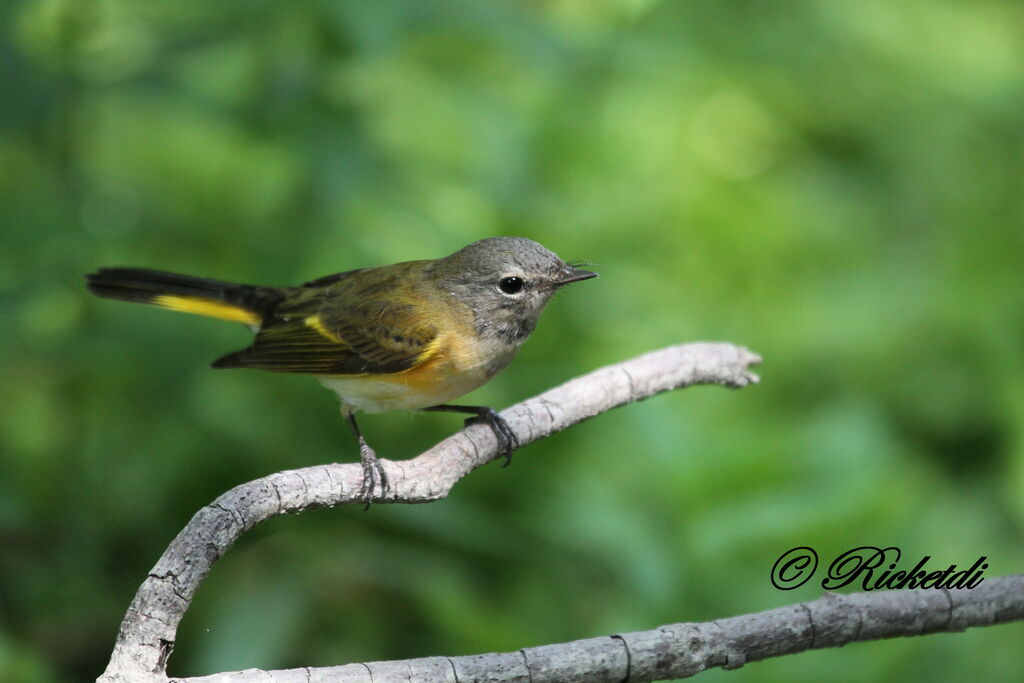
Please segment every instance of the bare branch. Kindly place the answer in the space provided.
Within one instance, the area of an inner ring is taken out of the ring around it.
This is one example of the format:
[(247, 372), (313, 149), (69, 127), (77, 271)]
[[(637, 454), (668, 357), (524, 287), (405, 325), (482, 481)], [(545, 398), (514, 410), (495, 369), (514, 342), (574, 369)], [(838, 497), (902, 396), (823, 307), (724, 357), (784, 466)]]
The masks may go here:
[(671, 624), (648, 631), (621, 634), (525, 649), (516, 652), (457, 657), (435, 657), (409, 660), (274, 671), (253, 670), (174, 680), (178, 683), (347, 683), (449, 682), (486, 681), (490, 683), (630, 683), (691, 677), (711, 667), (737, 668), (748, 662), (815, 649), (842, 646), (853, 642), (963, 630), (1024, 619), (1024, 574), (985, 580), (974, 589), (881, 591), (843, 595), (828, 593), (816, 601), (712, 622)]
[[(826, 596), (813, 602), (711, 622), (672, 624), (649, 631), (621, 634), (500, 653), (274, 671), (251, 670), (176, 680), (182, 683), (255, 682), (262, 683), (376, 681), (528, 681), (532, 683), (587, 681), (644, 681), (688, 677), (712, 667), (737, 668), (746, 662), (859, 641), (951, 631), (1024, 619), (1024, 574), (985, 581), (973, 589), (896, 591)], [(246, 530), (271, 517), (312, 508), (360, 502), (361, 467), (357, 464), (334, 464), (274, 474), (236, 487), (199, 511), (168, 548), (139, 590), (124, 619), (107, 670), (99, 680), (107, 682), (167, 682), (166, 667), (180, 620), (212, 565)], [(760, 360), (748, 350), (726, 344), (703, 343), (675, 346), (595, 371), (502, 412), (521, 444), (532, 442), (607, 410), (675, 388), (711, 382), (739, 388), (758, 380), (747, 368)], [(475, 424), (410, 461), (384, 461), (393, 488), (384, 503), (416, 503), (442, 499), (463, 475), (497, 457), (497, 441), (489, 428)]]
[[(266, 519), (311, 508), (361, 502), (362, 469), (357, 463), (327, 465), (281, 472), (235, 487), (198, 512), (169, 546), (138, 591), (123, 620), (110, 662), (100, 681), (166, 681), (166, 663), (175, 642), (177, 626), (213, 563), (245, 532)], [(761, 360), (748, 350), (728, 344), (698, 343), (670, 347), (592, 372), (501, 412), (522, 446), (605, 411), (668, 390), (696, 384), (719, 384), (739, 388), (759, 380), (748, 368)], [(388, 497), (378, 503), (422, 503), (444, 498), (459, 479), (497, 456), (497, 441), (489, 427), (474, 424), (411, 460), (398, 462), (382, 460), (392, 486)], [(365, 676), (367, 667), (356, 664)]]

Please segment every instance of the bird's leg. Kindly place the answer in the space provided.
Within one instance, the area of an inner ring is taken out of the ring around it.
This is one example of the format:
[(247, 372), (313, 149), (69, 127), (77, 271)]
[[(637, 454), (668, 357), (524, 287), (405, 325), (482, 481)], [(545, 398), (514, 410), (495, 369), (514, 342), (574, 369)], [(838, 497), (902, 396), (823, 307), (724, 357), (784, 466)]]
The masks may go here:
[(390, 487), (388, 477), (375, 452), (367, 443), (358, 426), (353, 411), (343, 411), (346, 418), (359, 444), (360, 456), (363, 472), (363, 482), (361, 488), (361, 496), (365, 503), (364, 510), (369, 508), (372, 500), (374, 491), (379, 480), (382, 498), (387, 495)]
[(499, 453), (504, 456), (505, 460), (503, 467), (507, 467), (511, 461), (512, 452), (518, 448), (520, 444), (517, 437), (505, 420), (492, 408), (485, 406), (464, 406), (443, 404), (423, 409), (429, 411), (470, 413), (475, 416), (465, 419), (466, 426), (473, 424), (487, 424), (492, 429), (498, 442)]

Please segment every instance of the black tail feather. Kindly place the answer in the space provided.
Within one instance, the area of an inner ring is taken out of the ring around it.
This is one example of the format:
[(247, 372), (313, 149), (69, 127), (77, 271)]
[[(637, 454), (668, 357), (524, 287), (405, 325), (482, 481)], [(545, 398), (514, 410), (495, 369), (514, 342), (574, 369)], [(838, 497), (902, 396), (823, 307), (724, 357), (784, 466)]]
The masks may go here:
[(101, 297), (144, 303), (156, 303), (157, 298), (163, 296), (191, 297), (234, 305), (260, 315), (264, 314), (280, 301), (281, 297), (279, 290), (267, 287), (259, 287), (142, 268), (116, 267), (100, 269), (86, 276), (88, 290)]
[(134, 301), (147, 301), (158, 295), (170, 294), (185, 296), (198, 296), (227, 301), (230, 294), (235, 291), (246, 289), (246, 286), (213, 280), (142, 268), (117, 268), (101, 268), (87, 276), (87, 288), (97, 296)]

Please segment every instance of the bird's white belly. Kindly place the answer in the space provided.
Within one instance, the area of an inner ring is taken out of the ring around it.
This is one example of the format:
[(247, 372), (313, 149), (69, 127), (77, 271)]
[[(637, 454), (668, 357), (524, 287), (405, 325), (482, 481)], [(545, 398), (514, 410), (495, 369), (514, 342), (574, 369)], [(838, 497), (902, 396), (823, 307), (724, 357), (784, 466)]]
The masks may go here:
[(428, 391), (391, 380), (380, 380), (367, 377), (323, 377), (319, 378), (323, 385), (336, 393), (343, 404), (362, 412), (373, 413), (401, 410), (416, 410), (444, 403), (470, 392), (483, 384), (487, 378), (469, 378), (464, 376), (456, 378)]
[(469, 341), (463, 338), (456, 345), (451, 342), (445, 344), (448, 350), (406, 371), (392, 374), (351, 376), (325, 376), (317, 378), (327, 387), (335, 391), (344, 407), (370, 413), (404, 410), (416, 410), (446, 403), (472, 391), (486, 383), (512, 359), (519, 345), (486, 345), (477, 340)]

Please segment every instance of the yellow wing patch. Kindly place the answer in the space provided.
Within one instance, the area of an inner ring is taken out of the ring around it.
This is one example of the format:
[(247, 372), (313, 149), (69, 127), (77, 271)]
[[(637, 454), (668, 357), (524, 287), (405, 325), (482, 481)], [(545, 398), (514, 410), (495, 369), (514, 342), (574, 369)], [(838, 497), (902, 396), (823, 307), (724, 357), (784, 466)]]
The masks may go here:
[(341, 342), (342, 340), (328, 330), (323, 324), (318, 314), (314, 314), (305, 318), (303, 321), (305, 325), (313, 329), (326, 338)]
[[(421, 352), (416, 355), (410, 367), (396, 372), (372, 373), (362, 372), (354, 373), (332, 374), (331, 377), (361, 377), (371, 375), (382, 377), (393, 377), (397, 378), (418, 369), (424, 369), (429, 360), (439, 360), (438, 353), (441, 348), (441, 336), (435, 336)], [(323, 337), (334, 341), (340, 344), (350, 344), (346, 339), (328, 329), (324, 324), (319, 314), (314, 314), (303, 319), (304, 325), (318, 333)], [(408, 382), (407, 378), (398, 381)]]
[(170, 295), (159, 295), (153, 299), (152, 303), (159, 306), (173, 310), (185, 312), (237, 322), (249, 325), (259, 325), (262, 321), (262, 316), (239, 306), (223, 302), (197, 297)]

